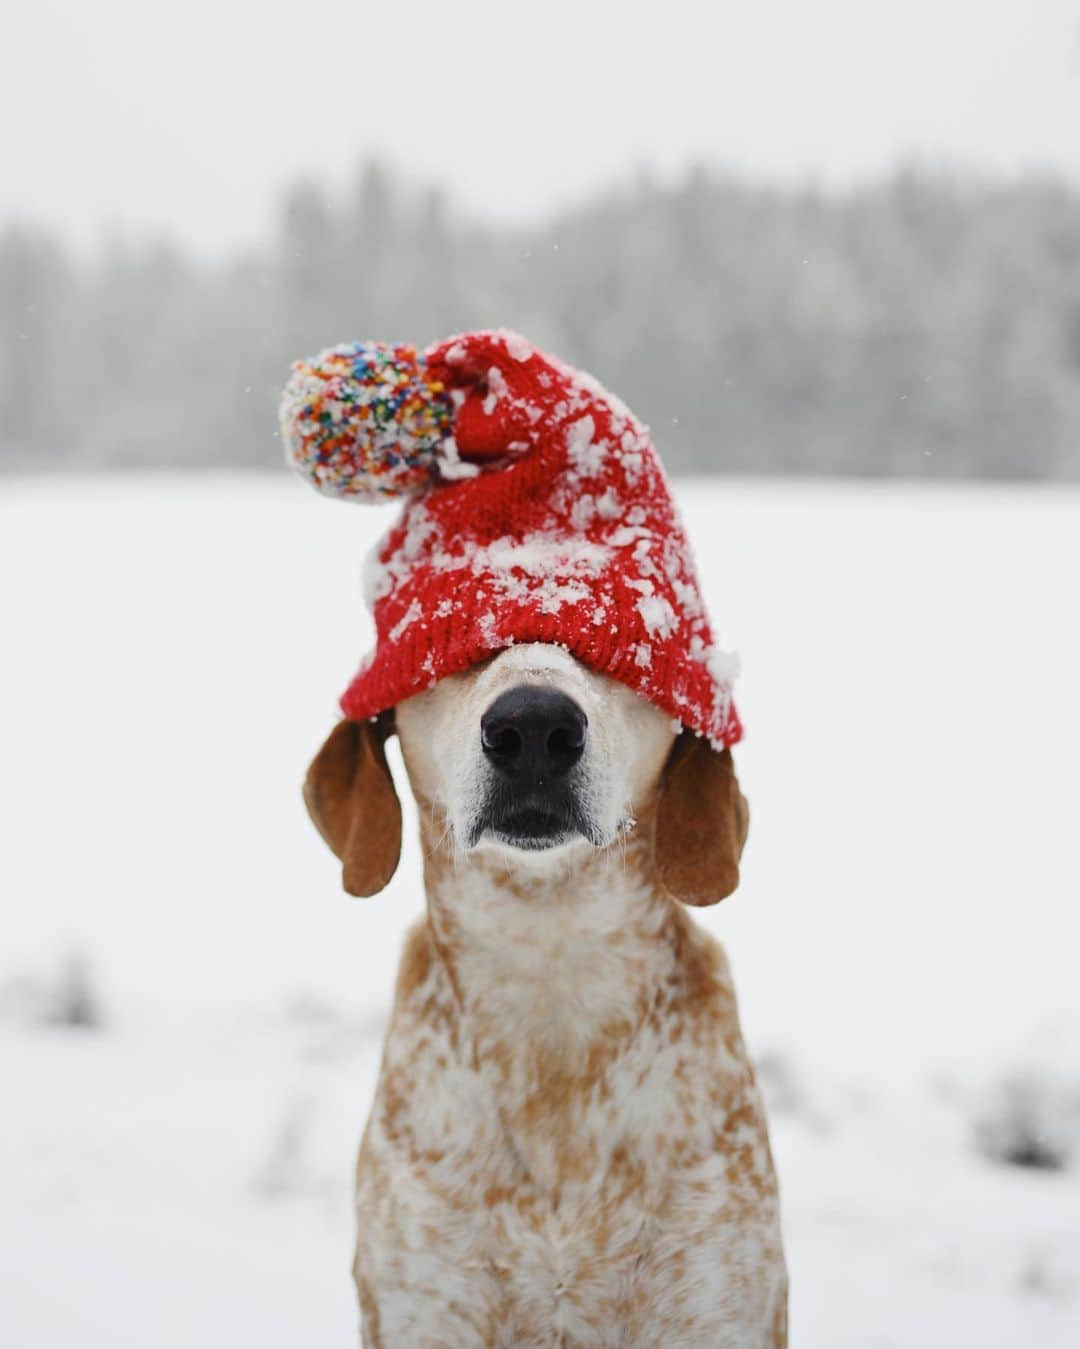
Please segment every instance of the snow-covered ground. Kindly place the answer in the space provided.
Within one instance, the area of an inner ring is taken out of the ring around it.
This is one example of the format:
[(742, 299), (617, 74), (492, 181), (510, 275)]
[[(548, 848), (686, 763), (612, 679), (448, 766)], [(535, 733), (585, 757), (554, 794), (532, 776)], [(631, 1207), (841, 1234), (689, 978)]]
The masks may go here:
[[(349, 1172), (369, 1100), (401, 932), (422, 903), (414, 847), (388, 893), (365, 903), (340, 894), (336, 867), (306, 819), (296, 788), (369, 635), (359, 596), (360, 558), (389, 515), (328, 502), (283, 477), (0, 481), (0, 897), (0, 1342), (27, 1349), (195, 1349), (354, 1345)], [(1079, 866), (1076, 853), (1080, 735), (1080, 494), (1069, 490), (717, 483), (679, 487), (721, 637), (744, 657), (740, 704), (749, 733), (736, 758), (754, 814), (741, 891), (703, 919), (726, 940), (739, 984), (744, 1025), (769, 1089), (793, 1281), (793, 1345), (813, 1349), (1070, 1346), (1080, 1343), (1080, 1169), (1023, 1169), (990, 1161), (975, 1136), (1007, 1149), (1011, 1098), (1030, 1143), (1064, 1155), (1080, 1127)], [(78, 1002), (77, 957), (101, 1008), (102, 1029), (50, 1026), (58, 1001)]]

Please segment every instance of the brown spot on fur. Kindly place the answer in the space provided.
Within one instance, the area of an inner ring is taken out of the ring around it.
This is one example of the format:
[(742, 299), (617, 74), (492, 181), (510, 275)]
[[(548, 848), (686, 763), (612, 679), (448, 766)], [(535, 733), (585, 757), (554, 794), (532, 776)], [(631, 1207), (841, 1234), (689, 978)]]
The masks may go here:
[(363, 1342), (366, 1349), (384, 1349), (380, 1326), (380, 1315), (376, 1298), (370, 1283), (362, 1275), (359, 1268), (359, 1256), (354, 1263), (354, 1279), (357, 1289), (361, 1311)]
[(408, 930), (403, 948), (396, 988), (396, 999), (403, 1001), (410, 999), (427, 980), (431, 972), (434, 956), (428, 924), (419, 921)]

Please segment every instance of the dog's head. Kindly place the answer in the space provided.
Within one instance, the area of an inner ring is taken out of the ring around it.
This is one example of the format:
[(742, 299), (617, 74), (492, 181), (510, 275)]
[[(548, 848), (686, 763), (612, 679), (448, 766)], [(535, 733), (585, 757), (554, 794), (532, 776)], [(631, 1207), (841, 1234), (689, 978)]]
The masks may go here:
[(312, 819), (343, 865), (343, 884), (348, 893), (370, 896), (383, 888), (392, 876), (400, 853), (401, 812), (383, 748), (387, 735), (397, 729), (412, 789), (439, 845), (465, 856), (497, 852), (532, 870), (573, 861), (574, 855), (613, 848), (635, 830), (651, 831), (650, 861), (659, 882), (673, 897), (694, 905), (714, 903), (735, 890), (749, 812), (736, 782), (730, 751), (716, 752), (705, 739), (678, 730), (667, 715), (620, 683), (591, 670), (555, 645), (531, 644), (511, 648), (467, 672), (447, 678), (372, 722), (340, 722), (312, 763), (303, 792)]

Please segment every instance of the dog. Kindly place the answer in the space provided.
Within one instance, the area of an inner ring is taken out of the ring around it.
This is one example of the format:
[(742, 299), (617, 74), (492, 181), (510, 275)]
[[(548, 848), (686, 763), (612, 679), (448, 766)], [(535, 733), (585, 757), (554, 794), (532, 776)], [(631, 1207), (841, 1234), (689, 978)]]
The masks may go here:
[(721, 947), (692, 921), (685, 907), (713, 904), (735, 890), (749, 819), (728, 749), (718, 750), (624, 684), (594, 671), (552, 643), (513, 645), (463, 673), (451, 674), (372, 720), (339, 722), (312, 763), (303, 792), (312, 820), (342, 864), (346, 891), (374, 895), (391, 880), (401, 847), (401, 812), (385, 753), (385, 739), (395, 731), (419, 811), (427, 908), (406, 939), (373, 1107), (361, 1145), (356, 1176), (357, 1238), (354, 1273), (367, 1349), (582, 1347), (777, 1349), (787, 1343), (787, 1284), (774, 1171), (763, 1109), (741, 1035), (729, 967)]

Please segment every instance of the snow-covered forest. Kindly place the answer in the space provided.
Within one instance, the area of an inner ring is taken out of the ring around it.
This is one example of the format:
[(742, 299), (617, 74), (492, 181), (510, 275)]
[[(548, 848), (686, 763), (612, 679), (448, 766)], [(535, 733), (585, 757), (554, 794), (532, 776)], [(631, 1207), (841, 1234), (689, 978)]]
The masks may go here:
[(77, 256), (31, 222), (0, 229), (0, 468), (277, 466), (273, 409), (290, 359), (353, 335), (390, 337), (424, 343), (458, 328), (508, 324), (596, 373), (651, 423), (669, 466), (677, 472), (1080, 480), (1080, 193), (1049, 177), (1000, 183), (910, 169), (842, 194), (763, 186), (699, 169), (671, 187), (642, 180), (529, 228), (470, 224), (440, 192), (410, 185), (372, 161), (346, 182), (297, 184), (286, 196), (261, 248), (225, 261), (196, 260), (166, 240), (116, 239), (92, 256)]

